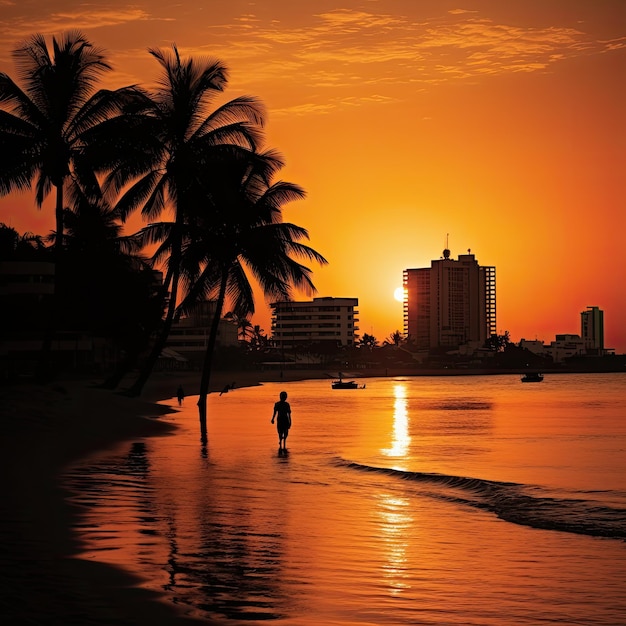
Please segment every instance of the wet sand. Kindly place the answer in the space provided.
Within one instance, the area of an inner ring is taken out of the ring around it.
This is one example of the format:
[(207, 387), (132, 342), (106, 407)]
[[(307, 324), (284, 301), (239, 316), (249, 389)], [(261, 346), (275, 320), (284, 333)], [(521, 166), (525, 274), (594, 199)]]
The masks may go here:
[[(5, 624), (110, 624), (123, 625), (140, 624), (167, 625), (207, 623), (186, 616), (160, 595), (138, 587), (139, 582), (121, 569), (77, 558), (80, 548), (70, 529), (76, 515), (58, 483), (58, 476), (65, 467), (90, 453), (139, 436), (159, 436), (172, 434), (173, 427), (158, 420), (167, 409), (154, 402), (174, 397), (179, 383), (189, 395), (197, 394), (199, 373), (170, 372), (153, 375), (141, 398), (129, 398), (119, 393), (97, 388), (94, 380), (63, 381), (41, 386), (26, 384), (0, 387), (0, 407), (2, 431), (0, 442), (0, 470), (4, 479), (3, 496), (0, 505), (0, 587), (1, 591), (0, 610)], [(212, 376), (211, 392), (218, 392), (228, 384), (244, 387), (264, 382), (325, 377), (321, 371), (259, 372), (217, 372)]]

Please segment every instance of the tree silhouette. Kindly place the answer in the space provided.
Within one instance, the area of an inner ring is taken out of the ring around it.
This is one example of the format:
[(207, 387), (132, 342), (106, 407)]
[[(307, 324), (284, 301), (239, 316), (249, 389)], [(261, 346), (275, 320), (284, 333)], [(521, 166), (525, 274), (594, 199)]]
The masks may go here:
[[(216, 305), (203, 365), (198, 404), (202, 438), (206, 437), (207, 397), (209, 392), (213, 356), (219, 323), (227, 297), (232, 305), (232, 311), (239, 317), (250, 316), (255, 310), (253, 292), (247, 273), (253, 274), (267, 298), (290, 299), (293, 287), (310, 294), (316, 291), (311, 279), (311, 270), (298, 262), (295, 258), (303, 258), (323, 264), (327, 262), (320, 254), (300, 241), (309, 237), (305, 229), (282, 221), (282, 207), (287, 203), (304, 197), (304, 191), (296, 185), (281, 181), (272, 183), (273, 174), (282, 166), (282, 161), (276, 153), (268, 151), (252, 158), (242, 178), (220, 177), (220, 183), (211, 186), (209, 199), (213, 210), (201, 212), (192, 222), (195, 230), (185, 243), (185, 257), (182, 262), (190, 287), (180, 307), (183, 312), (202, 299), (214, 298)], [(227, 166), (228, 171), (238, 170)]]
[(392, 345), (398, 348), (404, 341), (404, 337), (400, 330), (396, 330), (390, 334), (388, 338), (382, 343), (385, 345)]
[(372, 335), (364, 333), (360, 341), (360, 346), (368, 348), (370, 351), (374, 348), (378, 346), (378, 340)]
[(494, 352), (503, 352), (510, 343), (510, 338), (509, 331), (505, 331), (503, 335), (493, 334), (485, 341), (485, 347), (490, 350)]
[[(14, 50), (13, 54), (23, 89), (5, 73), (0, 74), (0, 195), (31, 188), (35, 180), (37, 206), (40, 207), (54, 186), (56, 193), (55, 213), (56, 225), (56, 261), (60, 260), (64, 242), (63, 212), (65, 207), (64, 187), (70, 177), (80, 178), (87, 187), (97, 184), (96, 180), (85, 159), (86, 133), (118, 113), (132, 90), (125, 88), (114, 91), (100, 90), (94, 93), (96, 83), (102, 74), (111, 69), (100, 50), (94, 48), (80, 32), (72, 30), (58, 38), (53, 36), (51, 53), (43, 35), (35, 34)], [(54, 296), (40, 358), (38, 377), (44, 378), (49, 375), (49, 360), (53, 336), (59, 319)], [(59, 280), (59, 265), (54, 274), (54, 293)]]
[(102, 90), (94, 93), (96, 82), (104, 72), (111, 70), (101, 51), (93, 47), (79, 31), (70, 31), (58, 38), (52, 37), (52, 55), (42, 34), (36, 34), (15, 49), (13, 54), (21, 81), (25, 86), (21, 88), (5, 73), (0, 73), (0, 140), (4, 148), (0, 153), (0, 195), (28, 189), (36, 178), (36, 203), (40, 207), (52, 188), (56, 188), (56, 250), (63, 247), (63, 211), (65, 207), (64, 188), (69, 176), (80, 175), (93, 180), (84, 161), (85, 133), (112, 116), (117, 114), (131, 91), (127, 88), (114, 91)]
[[(72, 185), (70, 190), (74, 208), (64, 210), (66, 247), (61, 262), (64, 266), (59, 291), (59, 306), (62, 310), (63, 325), (66, 329), (87, 331), (96, 336), (105, 337), (124, 352), (130, 364), (135, 361), (139, 351), (145, 348), (150, 334), (160, 319), (162, 310), (153, 271), (140, 251), (139, 245), (135, 237), (123, 235), (118, 207), (111, 207), (102, 197), (97, 203), (88, 198), (78, 186)], [(112, 376), (124, 375), (120, 370)]]
[(4, 223), (0, 223), (0, 260), (8, 261), (11, 260), (19, 260), (24, 261), (52, 259), (46, 246), (43, 237), (29, 232), (20, 235), (18, 231)]
[(253, 326), (248, 316), (239, 316), (231, 311), (224, 315), (224, 318), (236, 324), (238, 331), (238, 339), (247, 343), (250, 341), (253, 335)]
[(129, 103), (123, 116), (104, 125), (106, 132), (97, 134), (101, 140), (98, 145), (99, 167), (107, 173), (104, 186), (109, 194), (123, 193), (117, 202), (124, 217), (139, 208), (147, 222), (153, 222), (166, 210), (171, 211), (174, 221), (167, 226), (167, 239), (156, 257), (162, 259), (165, 250), (166, 275), (163, 292), (168, 295), (168, 307), (161, 329), (139, 376), (128, 392), (132, 395), (140, 394), (167, 340), (178, 302), (183, 239), (187, 221), (200, 197), (199, 190), (208, 184), (216, 174), (215, 168), (227, 155), (230, 160), (242, 149), (244, 153), (255, 148), (263, 121), (263, 108), (255, 98), (242, 96), (211, 110), (213, 100), (226, 86), (227, 70), (220, 61), (208, 59), (182, 59), (175, 45), (170, 53), (157, 49), (148, 50), (161, 66), (161, 78), (156, 87)]
[(252, 329), (250, 342), (252, 350), (258, 351), (265, 350), (269, 344), (269, 340), (265, 332), (260, 325), (254, 325)]

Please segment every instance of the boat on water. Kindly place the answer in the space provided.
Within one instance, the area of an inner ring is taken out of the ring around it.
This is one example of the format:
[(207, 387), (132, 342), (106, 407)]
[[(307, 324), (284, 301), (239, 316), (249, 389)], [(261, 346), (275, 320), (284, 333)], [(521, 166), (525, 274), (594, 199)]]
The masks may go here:
[(332, 389), (357, 389), (359, 388), (358, 384), (354, 381), (348, 381), (338, 380), (332, 382)]
[(332, 389), (352, 389), (365, 388), (365, 384), (359, 387), (358, 383), (352, 380), (349, 381), (343, 380), (343, 376), (340, 371), (338, 374), (338, 379), (333, 381), (331, 385)]
[(543, 381), (544, 376), (540, 373), (531, 373), (529, 372), (522, 376), (521, 379), (522, 382), (539, 382)]

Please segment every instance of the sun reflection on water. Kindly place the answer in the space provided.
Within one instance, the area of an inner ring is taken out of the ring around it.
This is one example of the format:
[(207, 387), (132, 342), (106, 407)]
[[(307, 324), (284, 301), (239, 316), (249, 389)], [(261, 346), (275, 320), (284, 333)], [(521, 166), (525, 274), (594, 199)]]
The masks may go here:
[(390, 595), (396, 595), (411, 587), (408, 571), (408, 560), (407, 555), (408, 539), (411, 535), (410, 529), (413, 522), (409, 502), (406, 498), (387, 494), (383, 494), (379, 511), (381, 519), (381, 537), (386, 548), (386, 561), (382, 567), (382, 575)]
[[(394, 400), (393, 428), (392, 435), (391, 448), (381, 449), (381, 453), (387, 456), (395, 458), (407, 458), (411, 440), (409, 433), (409, 424), (408, 405), (406, 397), (407, 390), (405, 384), (397, 384), (393, 386)], [(395, 469), (402, 469), (399, 466)]]

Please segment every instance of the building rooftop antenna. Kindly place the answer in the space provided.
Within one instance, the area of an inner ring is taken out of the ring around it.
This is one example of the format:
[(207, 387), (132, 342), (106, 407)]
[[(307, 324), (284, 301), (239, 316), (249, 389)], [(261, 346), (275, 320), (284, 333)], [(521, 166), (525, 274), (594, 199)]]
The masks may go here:
[(448, 245), (448, 241), (449, 233), (447, 233), (446, 236), (446, 246), (444, 250), (443, 251), (443, 255), (444, 259), (449, 259), (450, 255), (450, 251)]

